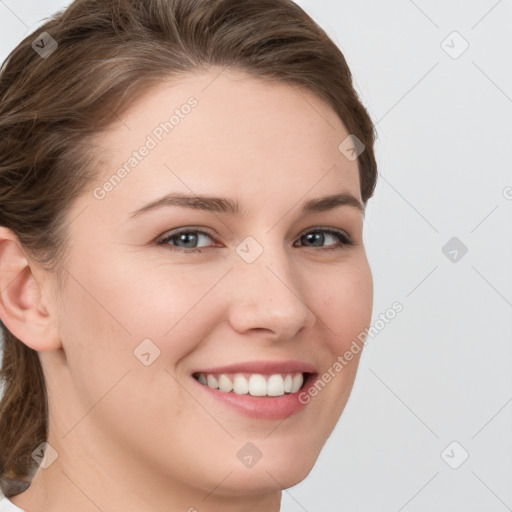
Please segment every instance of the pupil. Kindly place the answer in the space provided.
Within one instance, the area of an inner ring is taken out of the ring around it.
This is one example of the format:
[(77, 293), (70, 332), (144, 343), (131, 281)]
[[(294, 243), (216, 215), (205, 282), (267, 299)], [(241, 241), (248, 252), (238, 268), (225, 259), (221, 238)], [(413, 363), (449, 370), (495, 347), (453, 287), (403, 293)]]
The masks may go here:
[[(308, 242), (313, 242), (315, 246), (322, 246), (324, 241), (323, 239), (324, 235), (323, 233), (310, 233), (306, 235), (306, 240), (307, 238)], [(315, 242), (319, 242), (320, 243), (315, 243)]]
[(195, 238), (198, 236), (194, 234), (182, 234), (181, 237), (181, 241), (185, 243), (186, 244), (193, 245), (197, 242)]

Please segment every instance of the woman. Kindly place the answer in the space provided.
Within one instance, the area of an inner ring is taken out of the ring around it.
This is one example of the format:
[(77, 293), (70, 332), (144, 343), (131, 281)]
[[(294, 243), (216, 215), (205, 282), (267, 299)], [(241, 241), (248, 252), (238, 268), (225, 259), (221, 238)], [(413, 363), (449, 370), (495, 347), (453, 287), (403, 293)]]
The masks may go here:
[(0, 311), (4, 341), (2, 371), (4, 394), (0, 407), (1, 510), (45, 512), (104, 510), (279, 511), (281, 491), (306, 478), (346, 405), (355, 378), (363, 333), (371, 321), (373, 285), (362, 237), (364, 209), (375, 188), (374, 126), (352, 86), (351, 74), (339, 49), (303, 10), (289, 0), (77, 0), (24, 40), (8, 57), (0, 74)]

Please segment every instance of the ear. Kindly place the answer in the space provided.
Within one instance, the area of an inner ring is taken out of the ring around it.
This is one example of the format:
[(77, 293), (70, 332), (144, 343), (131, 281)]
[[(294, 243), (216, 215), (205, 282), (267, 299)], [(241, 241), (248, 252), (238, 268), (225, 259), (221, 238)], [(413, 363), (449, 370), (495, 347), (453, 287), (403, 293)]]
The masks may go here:
[(10, 230), (0, 225), (0, 318), (9, 331), (21, 341), (34, 350), (39, 351), (55, 350), (61, 347), (60, 337), (57, 328), (56, 318), (50, 315), (44, 301), (41, 287), (42, 283), (36, 279), (36, 264), (27, 257), (24, 252), (17, 236)]

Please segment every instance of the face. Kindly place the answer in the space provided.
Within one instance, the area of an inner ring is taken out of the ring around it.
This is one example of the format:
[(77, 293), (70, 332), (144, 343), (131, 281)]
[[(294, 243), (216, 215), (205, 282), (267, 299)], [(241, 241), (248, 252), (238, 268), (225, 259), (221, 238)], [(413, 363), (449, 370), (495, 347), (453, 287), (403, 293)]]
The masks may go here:
[[(97, 141), (98, 181), (74, 202), (68, 215), (71, 238), (58, 321), (64, 357), (58, 364), (45, 353), (53, 430), (55, 442), (66, 452), (84, 453), (111, 468), (121, 480), (136, 459), (140, 474), (209, 491), (224, 483), (216, 491), (228, 495), (264, 492), (294, 485), (307, 476), (345, 406), (354, 381), (360, 352), (340, 370), (338, 362), (371, 321), (372, 279), (362, 239), (363, 218), (357, 162), (346, 158), (337, 147), (350, 135), (335, 113), (312, 93), (281, 84), (266, 84), (241, 73), (212, 71), (176, 82), (164, 82), (134, 104)], [(311, 394), (303, 393), (326, 374), (332, 375)], [(193, 195), (210, 198), (187, 202)], [(203, 383), (220, 384), (216, 391)], [(237, 391), (227, 392), (232, 381)], [(340, 195), (336, 200), (318, 200)]]

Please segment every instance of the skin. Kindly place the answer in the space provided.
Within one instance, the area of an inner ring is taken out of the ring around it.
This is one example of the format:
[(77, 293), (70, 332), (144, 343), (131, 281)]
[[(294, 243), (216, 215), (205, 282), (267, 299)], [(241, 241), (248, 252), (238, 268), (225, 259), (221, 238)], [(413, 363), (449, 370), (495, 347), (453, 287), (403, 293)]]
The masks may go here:
[[(28, 490), (12, 498), (13, 503), (32, 512), (157, 510), (240, 511), (279, 511), (281, 492), (306, 478), (346, 405), (356, 374), (360, 353), (299, 413), (284, 420), (251, 419), (207, 396), (190, 377), (194, 369), (255, 360), (297, 360), (312, 363), (321, 376), (371, 322), (373, 282), (363, 242), (363, 213), (347, 204), (325, 212), (303, 215), (300, 210), (305, 201), (347, 191), (361, 201), (357, 161), (350, 161), (337, 148), (349, 133), (332, 109), (312, 93), (283, 84), (266, 84), (241, 72), (209, 70), (175, 82), (164, 81), (137, 101), (97, 140), (98, 179), (94, 187), (100, 186), (141, 146), (154, 128), (193, 95), (199, 104), (105, 199), (97, 200), (91, 187), (73, 203), (67, 216), (71, 243), (65, 263), (64, 286), (59, 290), (55, 278), (28, 256), (12, 233), (0, 227), (1, 318), (13, 334), (39, 353), (47, 381), (50, 409), (50, 443), (59, 456), (48, 468), (37, 471)], [(238, 199), (246, 215), (207, 212), (174, 206), (164, 207), (130, 219), (131, 212), (172, 191)], [(201, 237), (202, 252), (186, 253), (188, 247), (175, 238), (173, 247), (155, 244), (157, 239), (181, 227), (207, 228), (213, 237)], [(328, 235), (317, 247), (302, 236), (319, 228), (337, 228), (350, 236), (353, 246), (341, 246), (338, 238)], [(248, 235), (257, 240), (264, 252), (252, 263), (245, 262), (235, 250)], [(145, 367), (132, 351), (147, 337), (160, 349), (160, 356)], [(250, 440), (263, 455), (253, 468), (246, 468), (236, 454)]]

